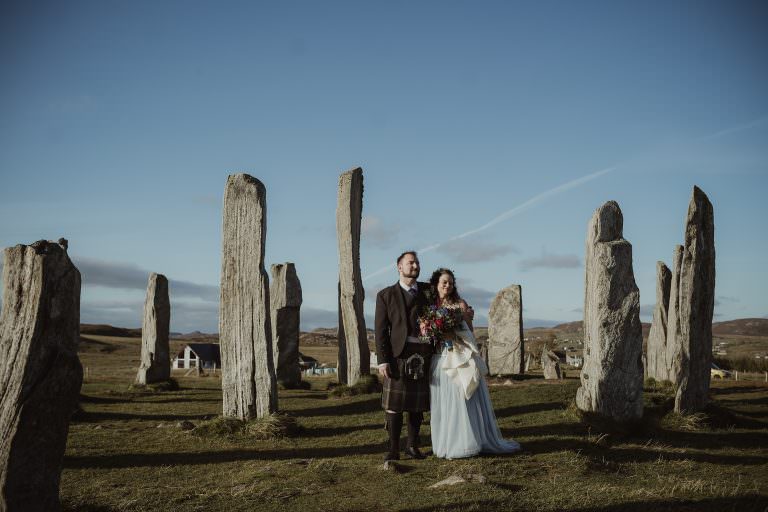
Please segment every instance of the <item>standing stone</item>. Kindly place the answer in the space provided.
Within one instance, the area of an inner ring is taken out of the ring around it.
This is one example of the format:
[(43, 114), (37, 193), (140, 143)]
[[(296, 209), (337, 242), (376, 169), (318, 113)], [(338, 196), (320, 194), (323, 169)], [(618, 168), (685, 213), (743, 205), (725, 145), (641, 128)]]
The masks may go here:
[(500, 374), (521, 374), (525, 371), (524, 362), (523, 320), (522, 315), (522, 293), (520, 285), (511, 285), (498, 292), (490, 307), (489, 316), (488, 336), (489, 352), (488, 356), (491, 373), (495, 375)]
[(596, 210), (589, 224), (586, 242), (585, 276), (584, 337), (584, 365), (581, 375), (581, 384), (576, 397), (577, 406), (583, 411), (596, 413), (611, 418), (616, 421), (628, 421), (641, 418), (643, 409), (642, 395), (643, 379), (642, 352), (642, 334), (639, 313), (639, 292), (634, 279), (632, 263), (632, 245), (622, 237), (623, 227), (623, 217), (618, 204), (612, 200)]
[(667, 324), (670, 296), (672, 275), (670, 270), (664, 263), (659, 261), (657, 265), (656, 296), (656, 301), (650, 330), (647, 342), (646, 375), (659, 381), (669, 380), (667, 357)]
[(21, 245), (5, 249), (3, 275), (3, 304), (0, 329), (0, 510), (60, 511), (59, 492), (60, 478), (70, 419), (77, 406), (83, 373), (77, 353), (79, 338), (80, 274), (67, 255), (65, 243), (39, 241), (29, 246)]
[(277, 410), (277, 390), (272, 347), (268, 278), (264, 265), (266, 226), (266, 189), (260, 181), (246, 174), (235, 174), (228, 177), (224, 195), (223, 216), (223, 244), (219, 323), (222, 370), (223, 416), (245, 419), (261, 418)]
[(705, 193), (694, 186), (687, 214), (684, 247), (681, 266), (679, 292), (680, 344), (682, 349), (681, 370), (675, 403), (675, 412), (696, 412), (701, 410), (707, 405), (710, 380), (710, 371), (712, 359), (712, 323), (715, 293), (715, 259), (713, 207)]
[(271, 322), (273, 330), (273, 354), (277, 380), (282, 385), (289, 388), (297, 387), (301, 381), (301, 374), (299, 363), (300, 307), (302, 303), (302, 292), (300, 283), (293, 263), (288, 262), (283, 264), (272, 264), (271, 269), (272, 280), (270, 290), (271, 312)]
[(145, 385), (156, 382), (166, 381), (170, 380), (169, 330), (170, 322), (170, 306), (168, 284), (167, 278), (161, 274), (152, 273), (149, 278), (143, 314), (141, 361), (136, 380), (137, 384)]
[(339, 260), (338, 308), (339, 314), (338, 340), (339, 344), (338, 377), (340, 383), (351, 385), (357, 383), (361, 376), (370, 374), (370, 350), (368, 344), (363, 308), (364, 294), (360, 266), (360, 240), (362, 209), (363, 185), (362, 169), (358, 167), (340, 175), (339, 181), (336, 220)]
[(532, 354), (528, 352), (525, 356), (525, 361), (524, 372), (528, 372), (532, 363), (533, 358)]
[(558, 356), (544, 346), (541, 357), (543, 373), (545, 379), (563, 379)]
[(666, 359), (666, 379), (670, 381), (677, 387), (680, 381), (682, 357), (680, 315), (679, 308), (679, 291), (681, 268), (683, 256), (683, 246), (677, 244), (673, 251), (673, 261), (670, 290), (669, 306), (667, 320)]

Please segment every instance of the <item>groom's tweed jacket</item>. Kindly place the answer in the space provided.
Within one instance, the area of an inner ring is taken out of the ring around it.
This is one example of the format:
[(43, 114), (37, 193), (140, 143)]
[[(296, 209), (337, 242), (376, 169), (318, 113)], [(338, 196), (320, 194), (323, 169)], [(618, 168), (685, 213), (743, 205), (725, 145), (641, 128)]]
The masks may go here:
[[(430, 287), (429, 283), (417, 282), (419, 292), (413, 301), (406, 301), (405, 292), (398, 282), (393, 285), (383, 289), (377, 294), (375, 318), (375, 337), (376, 351), (379, 364), (386, 363), (394, 364), (396, 359), (404, 352), (407, 336), (418, 336), (418, 314), (427, 303), (427, 299), (424, 292)], [(405, 302), (411, 302), (409, 308)]]

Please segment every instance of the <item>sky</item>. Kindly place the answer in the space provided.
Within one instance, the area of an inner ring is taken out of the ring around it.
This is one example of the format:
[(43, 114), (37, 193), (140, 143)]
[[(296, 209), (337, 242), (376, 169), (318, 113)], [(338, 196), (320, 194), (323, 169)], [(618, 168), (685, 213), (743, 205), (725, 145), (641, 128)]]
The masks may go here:
[(368, 327), (372, 327), (375, 292), (397, 280), (395, 258), (406, 249), (420, 250), (423, 280), (441, 265), (455, 270), (459, 292), (476, 308), (480, 326), (497, 291), (511, 284), (521, 284), (526, 328), (582, 319), (586, 227), (595, 208), (616, 199), (624, 214), (624, 237), (632, 243), (634, 276), (640, 290), (641, 318), (648, 322), (655, 300), (656, 261), (670, 265), (674, 246), (682, 243), (685, 217), (693, 186), (700, 186), (714, 205), (717, 263), (715, 320), (768, 316), (768, 229), (768, 30), (768, 4), (759, 1), (569, 2), (565, 1), (205, 2), (160, 1), (8, 1), (0, 3), (0, 244), (4, 247), (67, 237), (70, 256), (82, 274), (81, 321), (138, 328), (149, 272), (164, 273), (170, 280), (173, 332), (217, 332), (222, 200), (227, 175), (244, 171), (264, 182), (267, 192), (266, 265), (294, 261), (303, 290), (302, 329), (336, 326), (338, 259), (335, 226), (338, 176), (360, 165), (364, 174), (363, 231), (361, 249)]

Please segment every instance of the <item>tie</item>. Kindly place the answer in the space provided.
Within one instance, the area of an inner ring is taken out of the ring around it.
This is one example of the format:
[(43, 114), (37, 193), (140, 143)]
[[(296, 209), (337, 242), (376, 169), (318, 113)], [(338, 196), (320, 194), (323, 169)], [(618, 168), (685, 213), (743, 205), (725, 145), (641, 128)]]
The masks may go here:
[(408, 292), (409, 292), (411, 296), (415, 298), (417, 294), (417, 290), (414, 288), (409, 288)]

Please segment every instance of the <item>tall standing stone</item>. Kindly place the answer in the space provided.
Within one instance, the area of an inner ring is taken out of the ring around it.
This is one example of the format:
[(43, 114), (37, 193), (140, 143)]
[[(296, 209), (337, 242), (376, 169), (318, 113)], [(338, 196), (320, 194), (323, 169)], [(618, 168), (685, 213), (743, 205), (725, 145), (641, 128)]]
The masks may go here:
[(523, 374), (525, 370), (522, 308), (522, 293), (520, 285), (511, 285), (498, 292), (489, 309), (488, 343), (489, 347), (488, 351), (489, 369), (491, 374)]
[(223, 416), (245, 419), (263, 417), (277, 410), (277, 390), (273, 355), (268, 283), (264, 262), (266, 230), (266, 189), (259, 180), (246, 174), (235, 174), (228, 177), (224, 194), (223, 215), (223, 243), (219, 323), (222, 370)]
[(679, 290), (680, 344), (682, 351), (682, 363), (675, 403), (675, 412), (694, 412), (702, 410), (707, 405), (710, 380), (710, 371), (712, 359), (712, 323), (715, 293), (715, 259), (713, 207), (705, 193), (694, 186), (687, 214), (684, 247), (681, 266)]
[(363, 308), (364, 294), (360, 265), (360, 242), (363, 190), (363, 176), (362, 169), (358, 167), (340, 175), (338, 189), (338, 201), (336, 215), (336, 222), (339, 257), (339, 275), (338, 298), (339, 321), (338, 334), (339, 347), (338, 370), (339, 382), (349, 385), (357, 383), (360, 377), (370, 373), (370, 350), (368, 344)]
[(576, 397), (577, 406), (583, 411), (596, 413), (622, 422), (641, 418), (643, 409), (642, 394), (643, 378), (642, 355), (642, 334), (639, 313), (639, 292), (634, 279), (632, 263), (632, 245), (623, 238), (623, 217), (618, 204), (612, 200), (596, 210), (589, 224), (586, 242), (585, 275), (584, 338), (584, 366), (581, 373), (581, 384)]
[(77, 406), (82, 379), (82, 369), (77, 353), (79, 339), (80, 273), (67, 256), (65, 240), (61, 239), (59, 243), (39, 241), (29, 246), (21, 245), (5, 249), (3, 275), (3, 307), (0, 322), (0, 510), (49, 511), (60, 510), (59, 489), (61, 470), (71, 416)]
[(647, 342), (646, 375), (660, 381), (669, 379), (669, 375), (667, 359), (667, 325), (672, 276), (670, 269), (660, 260), (657, 264), (656, 299), (651, 326)]
[(271, 312), (271, 322), (273, 330), (273, 353), (277, 382), (289, 388), (298, 386), (301, 381), (301, 374), (299, 363), (300, 307), (302, 303), (302, 292), (300, 283), (293, 263), (288, 262), (283, 264), (272, 264), (271, 269), (272, 280), (270, 290)]
[(679, 304), (680, 277), (683, 254), (683, 246), (677, 244), (673, 251), (673, 265), (671, 271), (671, 279), (669, 305), (667, 319), (666, 358), (666, 368), (667, 380), (671, 381), (675, 386), (679, 385), (682, 362), (681, 330)]
[(561, 379), (563, 378), (558, 356), (553, 352), (544, 347), (543, 349), (541, 358), (543, 375), (545, 379), (549, 380), (554, 379)]
[(169, 331), (170, 321), (170, 306), (168, 282), (167, 278), (161, 274), (151, 273), (149, 277), (143, 313), (141, 361), (135, 383), (144, 385), (156, 382), (166, 381), (170, 379)]

